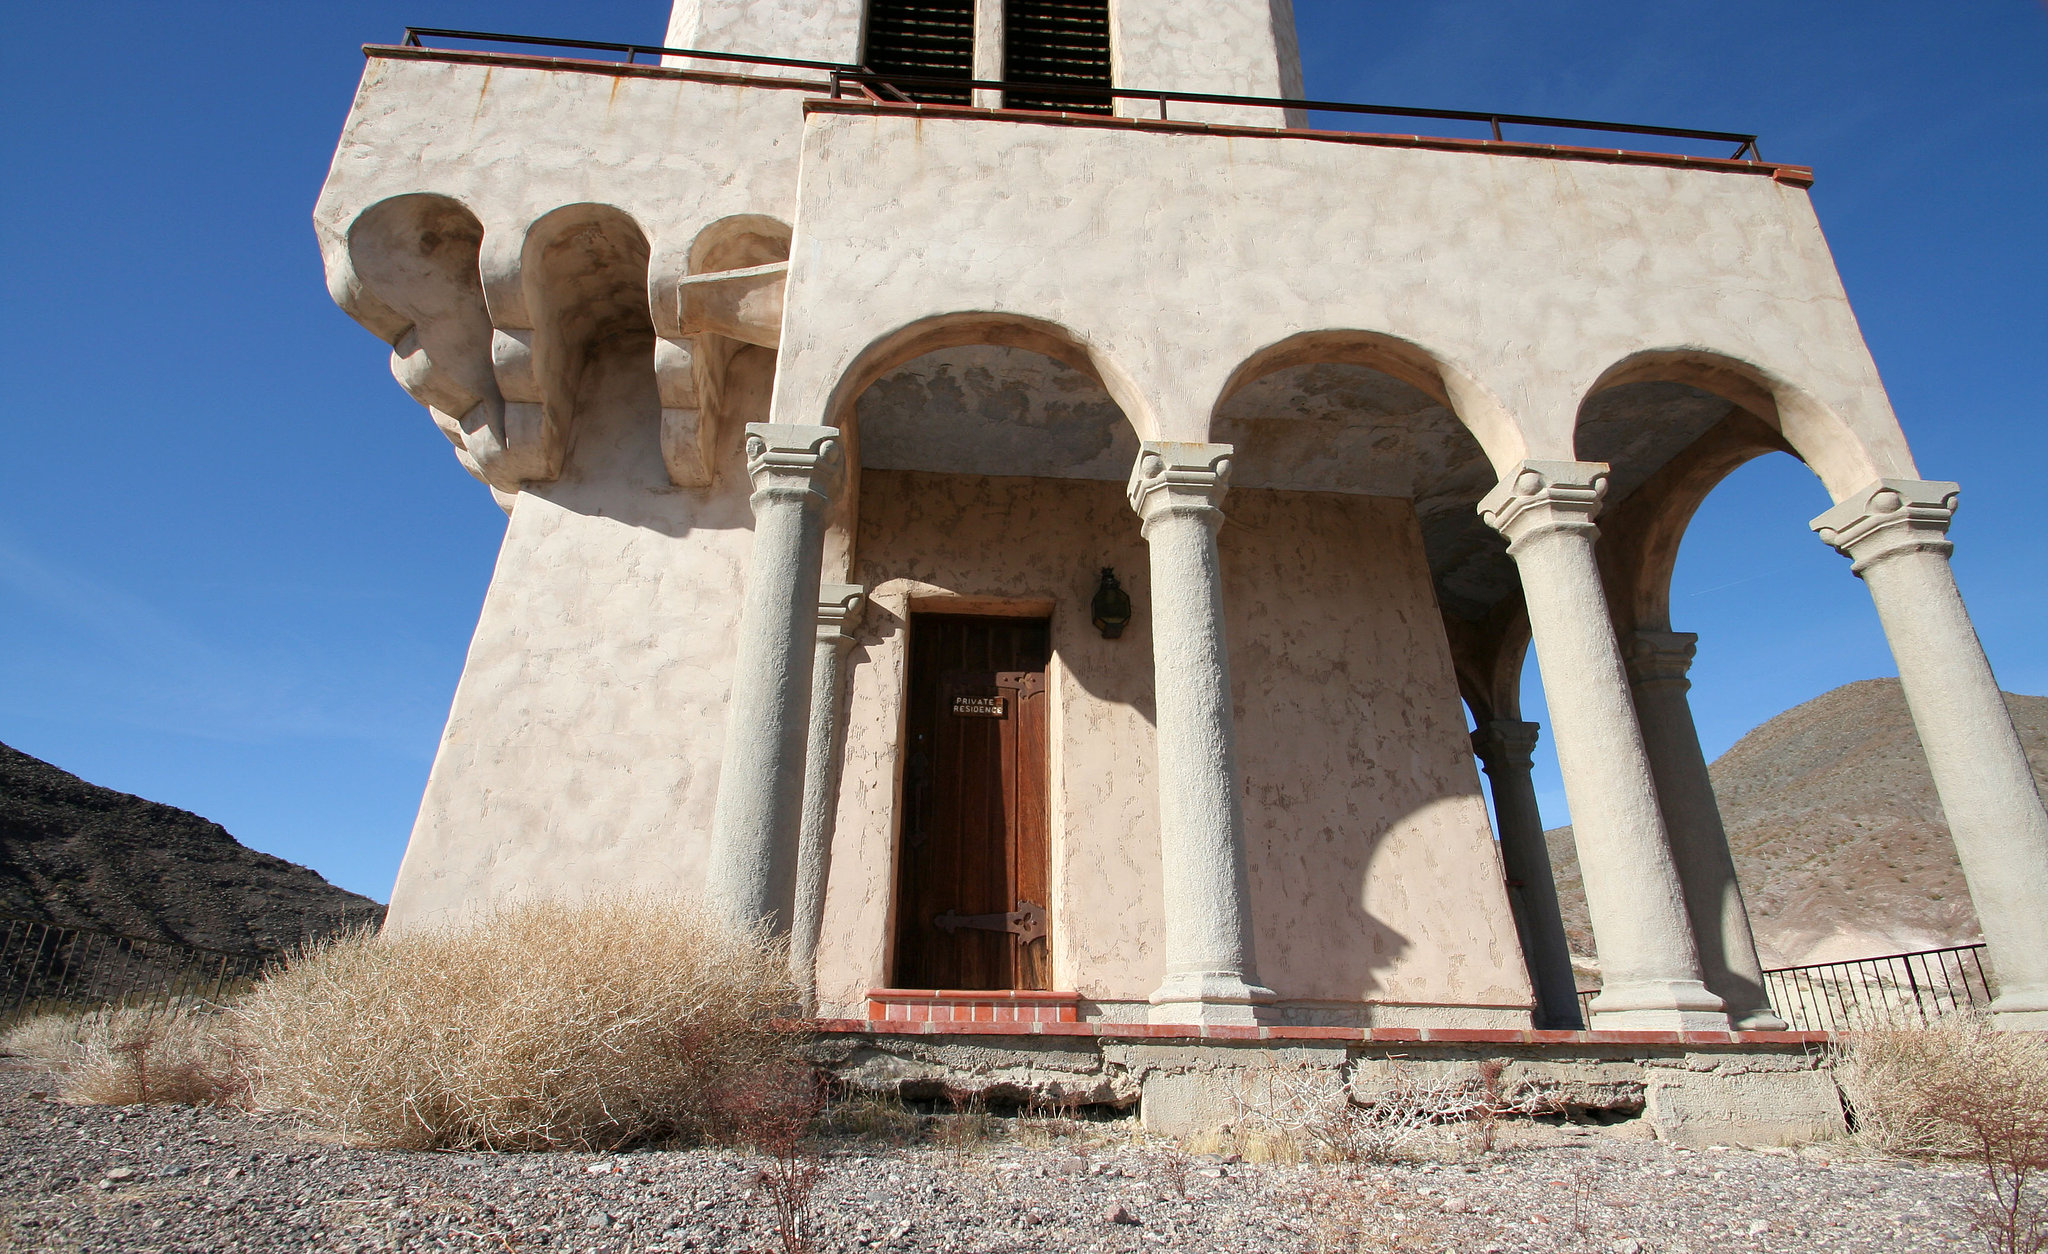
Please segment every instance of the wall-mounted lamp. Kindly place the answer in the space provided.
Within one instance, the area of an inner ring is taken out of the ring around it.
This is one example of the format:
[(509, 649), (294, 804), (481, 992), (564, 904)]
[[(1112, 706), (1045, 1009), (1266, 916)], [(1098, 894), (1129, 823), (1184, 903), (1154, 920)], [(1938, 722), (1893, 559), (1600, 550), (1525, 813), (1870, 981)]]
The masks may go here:
[(1112, 567), (1103, 567), (1101, 571), (1100, 580), (1092, 602), (1092, 622), (1106, 640), (1119, 638), (1132, 615), (1131, 597), (1122, 589)]

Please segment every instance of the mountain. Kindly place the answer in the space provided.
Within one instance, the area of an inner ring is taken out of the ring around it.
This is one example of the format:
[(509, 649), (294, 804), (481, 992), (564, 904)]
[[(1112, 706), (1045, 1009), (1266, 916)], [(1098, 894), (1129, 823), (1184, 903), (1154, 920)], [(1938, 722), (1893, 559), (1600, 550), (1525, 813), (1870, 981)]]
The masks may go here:
[[(1852, 682), (1777, 716), (1748, 734), (1709, 767), (1765, 968), (1844, 960), (1982, 940), (1946, 823), (1897, 679)], [(1590, 956), (1594, 950), (1569, 826), (1547, 832), (1572, 950)], [(2005, 694), (2039, 786), (2048, 792), (2048, 697)]]
[(238, 953), (274, 950), (359, 922), (381, 923), (384, 906), (337, 887), (308, 868), (244, 847), (221, 827), (195, 814), (88, 783), (49, 764), (0, 743), (0, 914)]

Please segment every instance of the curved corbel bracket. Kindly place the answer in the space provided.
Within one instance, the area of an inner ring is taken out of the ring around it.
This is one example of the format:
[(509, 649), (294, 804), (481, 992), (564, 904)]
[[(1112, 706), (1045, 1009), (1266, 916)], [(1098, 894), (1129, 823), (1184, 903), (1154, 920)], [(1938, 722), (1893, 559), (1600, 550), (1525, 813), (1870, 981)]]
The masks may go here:
[(493, 471), (524, 481), (549, 481), (559, 476), (566, 434), (564, 410), (568, 398), (550, 396), (535, 365), (535, 334), (532, 330), (499, 327), (492, 332), (492, 360), (500, 392), (504, 399), (502, 425), (492, 433), (496, 441), (490, 461)]
[(693, 343), (658, 336), (654, 343), (654, 366), (661, 407), (660, 441), (669, 479), (679, 487), (708, 487), (715, 479), (716, 417), (713, 409), (703, 403), (698, 380), (697, 352)]
[(475, 214), (451, 197), (417, 192), (385, 199), (365, 208), (323, 249), (330, 295), (345, 312), (392, 346), (390, 365), (395, 380), (431, 413), (437, 426), (452, 443), (465, 470), (497, 488), (518, 490), (518, 480), (494, 465), (502, 408), (489, 360), (489, 319), (478, 276), (478, 257), (485, 230)]
[(780, 261), (758, 266), (687, 276), (678, 281), (675, 288), (675, 322), (683, 336), (713, 334), (771, 349), (778, 349), (789, 262)]

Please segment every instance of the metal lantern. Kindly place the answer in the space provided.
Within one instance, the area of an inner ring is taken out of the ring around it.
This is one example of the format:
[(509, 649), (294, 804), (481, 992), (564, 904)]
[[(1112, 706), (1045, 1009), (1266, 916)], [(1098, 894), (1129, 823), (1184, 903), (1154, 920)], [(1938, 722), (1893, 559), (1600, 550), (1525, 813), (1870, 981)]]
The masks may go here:
[(1112, 567), (1105, 567), (1101, 569), (1100, 581), (1092, 602), (1092, 622), (1106, 640), (1119, 638), (1132, 615), (1132, 603), (1129, 595), (1122, 589)]

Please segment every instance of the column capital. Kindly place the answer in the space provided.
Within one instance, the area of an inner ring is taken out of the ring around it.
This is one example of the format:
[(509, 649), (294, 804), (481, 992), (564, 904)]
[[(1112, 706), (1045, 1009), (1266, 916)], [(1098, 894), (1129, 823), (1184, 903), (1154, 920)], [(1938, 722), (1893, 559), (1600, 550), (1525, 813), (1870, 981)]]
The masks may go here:
[(745, 445), (748, 472), (757, 495), (815, 494), (819, 504), (832, 499), (843, 463), (843, 443), (838, 428), (788, 424), (747, 423)]
[(1527, 771), (1533, 768), (1533, 752), (1539, 738), (1540, 724), (1528, 721), (1495, 719), (1480, 724), (1471, 734), (1473, 749), (1491, 775), (1497, 765)]
[(1606, 463), (1525, 460), (1479, 502), (1477, 509), (1484, 522), (1507, 538), (1511, 555), (1527, 539), (1555, 532), (1580, 532), (1592, 540), (1598, 533), (1593, 521), (1601, 508), (1608, 485), (1609, 467)]
[(1624, 660), (1631, 683), (1635, 688), (1657, 683), (1674, 682), (1689, 686), (1687, 675), (1696, 655), (1698, 637), (1696, 633), (1637, 630), (1624, 643)]
[(822, 643), (833, 643), (843, 648), (854, 643), (852, 631), (857, 625), (866, 605), (865, 589), (858, 585), (827, 583), (820, 586), (817, 619), (817, 638)]
[(1173, 515), (1196, 515), (1214, 530), (1221, 522), (1220, 504), (1226, 494), (1234, 457), (1234, 446), (1225, 444), (1143, 441), (1127, 487), (1128, 500), (1147, 531), (1158, 518)]
[(1852, 570), (1859, 574), (1876, 561), (1904, 552), (1936, 552), (1946, 557), (1953, 547), (1945, 535), (1958, 504), (1960, 486), (1954, 482), (1880, 479), (1849, 496), (1811, 521), (1811, 526), (1825, 541), (1853, 560)]

